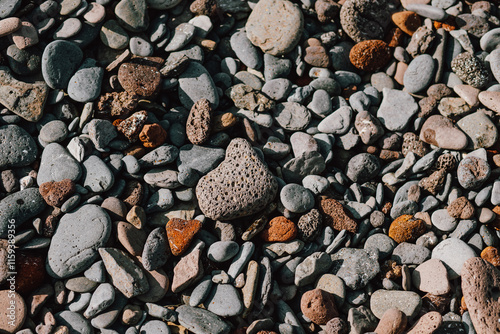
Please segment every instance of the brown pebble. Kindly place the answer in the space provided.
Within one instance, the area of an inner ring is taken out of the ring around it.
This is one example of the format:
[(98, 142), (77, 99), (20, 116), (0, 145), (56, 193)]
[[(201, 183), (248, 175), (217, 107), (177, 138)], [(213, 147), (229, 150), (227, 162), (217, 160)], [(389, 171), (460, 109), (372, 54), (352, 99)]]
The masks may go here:
[(320, 325), (324, 325), (333, 318), (338, 316), (339, 314), (336, 308), (335, 302), (334, 295), (330, 293), (320, 289), (315, 289), (306, 292), (302, 295), (300, 305), (302, 313), (314, 323)]
[(315, 3), (315, 10), (317, 14), (318, 20), (319, 22), (324, 23), (325, 23), (332, 20), (336, 17), (340, 10), (341, 6), (337, 3), (335, 1), (329, 0), (317, 0)]
[(450, 216), (456, 218), (465, 219), (469, 219), (473, 217), (475, 211), (474, 207), (471, 203), (465, 196), (461, 196), (453, 201), (447, 208), (447, 211)]
[(75, 183), (69, 179), (65, 179), (57, 182), (55, 181), (46, 182), (40, 185), (39, 189), (40, 193), (44, 199), (47, 204), (56, 207), (60, 207), (64, 202), (66, 200), (73, 195), (76, 190)]
[(421, 20), (419, 16), (415, 12), (409, 11), (402, 11), (404, 12), (399, 12), (392, 14), (392, 20), (396, 26), (397, 26), (404, 32), (411, 36), (421, 25)]
[(146, 111), (140, 111), (136, 112), (126, 119), (120, 121), (116, 120), (113, 123), (114, 126), (116, 121), (117, 130), (121, 132), (130, 142), (135, 142), (138, 138), (145, 123), (147, 121), (148, 115)]
[(178, 256), (183, 254), (187, 249), (191, 243), (196, 233), (201, 229), (202, 225), (200, 221), (196, 220), (185, 220), (178, 218), (173, 218), (168, 221), (166, 225), (166, 230), (169, 243), (171, 251), (174, 256)]
[(161, 79), (161, 75), (159, 71), (156, 67), (143, 64), (133, 63), (123, 63), (118, 70), (118, 79), (122, 87), (131, 94), (133, 94), (148, 98), (156, 96), (160, 89)]
[(331, 226), (335, 230), (340, 231), (345, 229), (346, 230), (353, 233), (356, 233), (358, 227), (358, 223), (349, 216), (344, 208), (341, 203), (334, 199), (330, 198), (326, 198), (321, 200), (319, 204), (319, 209), (323, 217), (323, 222), (327, 225)]
[(401, 334), (406, 328), (407, 322), (407, 318), (405, 314), (397, 308), (388, 309), (383, 315), (380, 321), (375, 330), (375, 333), (380, 334)]
[(187, 120), (186, 127), (186, 135), (188, 139), (192, 144), (199, 145), (205, 142), (209, 138), (212, 119), (211, 115), (212, 109), (210, 103), (207, 99), (199, 99), (192, 107)]
[(435, 332), (441, 325), (443, 321), (441, 314), (435, 311), (427, 313), (420, 317), (413, 327), (406, 334), (430, 334)]
[(269, 242), (285, 242), (290, 241), (296, 238), (298, 231), (298, 229), (294, 222), (288, 219), (283, 216), (279, 216), (272, 219), (265, 228), (260, 234), (260, 236), (264, 241)]
[(489, 246), (482, 250), (482, 251), (480, 255), (482, 259), (486, 260), (487, 261), (493, 265), (498, 268), (500, 267), (500, 256), (498, 248), (491, 246)]
[(153, 124), (148, 124), (144, 125), (139, 135), (139, 140), (143, 143), (144, 147), (153, 148), (160, 146), (165, 143), (167, 137), (167, 133), (160, 124), (155, 123)]
[(327, 68), (330, 64), (330, 59), (324, 47), (322, 46), (310, 46), (305, 49), (305, 52), (304, 61), (308, 64), (315, 67)]
[(360, 42), (353, 46), (350, 52), (349, 58), (352, 64), (357, 68), (361, 70), (373, 72), (387, 64), (391, 58), (391, 54), (388, 45), (384, 41), (380, 40), (369, 40)]
[(442, 169), (432, 173), (429, 177), (422, 178), (419, 182), (419, 186), (421, 187), (433, 195), (435, 195), (440, 191), (441, 191), (444, 186), (444, 184), (446, 176), (446, 171)]
[(237, 124), (239, 120), (234, 114), (230, 112), (226, 112), (226, 113), (215, 115), (212, 121), (212, 127), (211, 132), (214, 133), (220, 132), (230, 128)]

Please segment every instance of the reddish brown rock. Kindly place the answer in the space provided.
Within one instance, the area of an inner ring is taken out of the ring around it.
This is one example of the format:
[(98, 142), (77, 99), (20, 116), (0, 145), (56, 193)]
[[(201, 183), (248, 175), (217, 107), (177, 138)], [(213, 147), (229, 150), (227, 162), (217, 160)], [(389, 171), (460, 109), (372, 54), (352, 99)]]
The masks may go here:
[(260, 235), (263, 240), (267, 242), (285, 242), (290, 241), (296, 238), (298, 230), (294, 222), (288, 219), (283, 216), (279, 216), (272, 219), (261, 233)]
[(65, 179), (57, 182), (56, 181), (46, 182), (40, 185), (39, 189), (40, 193), (48, 205), (57, 207), (61, 206), (64, 202), (66, 200), (73, 195), (76, 190), (75, 183), (69, 179)]
[(126, 119), (119, 122), (116, 126), (118, 131), (119, 131), (131, 142), (136, 142), (146, 121), (148, 116), (146, 111), (140, 111), (133, 114)]
[(388, 234), (390, 237), (398, 243), (407, 242), (411, 243), (415, 242), (417, 238), (426, 232), (426, 226), (424, 220), (414, 218), (412, 215), (402, 215), (395, 219), (390, 226)]
[(323, 217), (323, 221), (326, 225), (330, 225), (334, 230), (340, 231), (345, 229), (350, 232), (356, 233), (358, 227), (358, 223), (349, 216), (344, 208), (341, 203), (336, 200), (331, 198), (322, 199), (319, 204), (319, 209)]
[(415, 12), (409, 11), (402, 11), (404, 12), (399, 12), (392, 14), (392, 20), (396, 26), (397, 26), (403, 31), (409, 35), (412, 36), (415, 31), (421, 26), (421, 20), (419, 16)]
[(125, 91), (121, 92), (117, 92), (107, 93), (101, 96), (97, 105), (97, 111), (98, 115), (106, 117), (126, 117), (136, 109), (139, 100), (137, 95)]
[(398, 309), (394, 308), (392, 309), (388, 309), (383, 315), (378, 325), (375, 330), (375, 333), (380, 334), (401, 334), (406, 328), (407, 322), (407, 318), (405, 314)]
[(500, 321), (498, 321), (500, 313), (500, 271), (488, 262), (480, 258), (475, 257), (468, 260), (463, 264), (461, 277), (463, 294), (472, 322), (477, 333), (496, 333), (500, 332)]
[(131, 180), (129, 181), (128, 181), (123, 192), (122, 197), (123, 202), (131, 207), (132, 207), (139, 204), (142, 200), (144, 195), (144, 191), (145, 191), (144, 187), (139, 181), (135, 180)]
[(419, 139), (417, 135), (411, 132), (406, 132), (403, 136), (403, 141), (401, 150), (404, 156), (411, 152), (415, 153), (418, 157), (422, 157), (429, 152), (429, 145)]
[(148, 124), (143, 126), (142, 130), (139, 135), (139, 140), (143, 143), (144, 147), (153, 148), (160, 146), (165, 143), (167, 137), (167, 133), (160, 124), (155, 123), (153, 124)]
[(361, 70), (372, 72), (384, 66), (388, 63), (391, 58), (390, 50), (388, 46), (384, 41), (380, 40), (368, 40), (357, 43), (351, 50), (349, 57), (352, 64), (357, 68)]
[(148, 98), (156, 96), (160, 89), (161, 79), (161, 75), (159, 71), (156, 67), (150, 65), (134, 63), (123, 63), (118, 70), (118, 78), (119, 82), (124, 89), (131, 94), (133, 94)]
[(328, 322), (325, 327), (325, 334), (348, 334), (349, 332), (349, 324), (341, 318), (340, 317), (336, 317), (334, 318), (333, 318), (329, 321)]
[(201, 229), (202, 225), (200, 221), (196, 220), (186, 220), (178, 218), (174, 218), (167, 221), (166, 228), (167, 236), (172, 254), (176, 256), (182, 255), (186, 251), (193, 239), (196, 233)]
[(302, 296), (300, 305), (302, 313), (314, 323), (320, 325), (324, 325), (333, 318), (338, 316), (339, 314), (336, 308), (335, 302), (334, 295), (330, 293), (320, 289), (315, 289), (306, 292)]
[(447, 153), (439, 156), (431, 169), (431, 171), (435, 171), (443, 169), (447, 172), (451, 172), (455, 170), (457, 166), (457, 162), (455, 158), (452, 154)]
[(435, 195), (441, 191), (444, 186), (444, 184), (446, 176), (446, 171), (442, 169), (432, 173), (429, 177), (426, 177), (420, 180), (418, 185), (433, 195)]
[(447, 208), (447, 211), (450, 216), (456, 218), (465, 219), (469, 219), (473, 217), (475, 211), (474, 207), (471, 203), (466, 197), (462, 196), (453, 201)]
[(429, 334), (433, 333), (441, 326), (442, 322), (442, 317), (440, 313), (435, 311), (433, 311), (425, 314), (421, 317), (419, 319), (414, 325), (406, 334)]
[(317, 67), (327, 68), (330, 64), (330, 59), (324, 47), (322, 46), (310, 46), (305, 49), (305, 52), (304, 61), (308, 64), (312, 66)]
[(496, 267), (500, 267), (500, 256), (498, 248), (492, 246), (488, 246), (483, 250), (482, 251), (480, 255), (482, 259), (483, 259), (487, 261)]
[(135, 256), (139, 256), (142, 254), (146, 240), (148, 235), (144, 230), (136, 228), (135, 226), (127, 222), (118, 222), (116, 230), (117, 230), (117, 237), (119, 241), (122, 245), (131, 255)]
[(188, 139), (192, 144), (199, 145), (205, 142), (209, 137), (211, 128), (212, 118), (211, 114), (212, 110), (210, 103), (207, 99), (201, 99), (195, 103), (191, 109), (190, 113), (187, 120), (186, 127), (186, 135)]
[[(15, 333), (19, 331), (22, 327), (26, 319), (27, 315), (27, 309), (26, 304), (22, 296), (16, 292), (12, 292), (6, 289), (0, 291), (0, 333)], [(12, 313), (13, 317), (11, 319), (11, 310), (9, 310), (9, 306), (13, 308)]]
[(45, 256), (42, 254), (31, 252), (16, 252), (16, 272), (17, 272), (15, 284), (16, 288), (15, 290), (21, 294), (25, 295), (33, 291), (42, 285), (46, 276), (45, 263)]

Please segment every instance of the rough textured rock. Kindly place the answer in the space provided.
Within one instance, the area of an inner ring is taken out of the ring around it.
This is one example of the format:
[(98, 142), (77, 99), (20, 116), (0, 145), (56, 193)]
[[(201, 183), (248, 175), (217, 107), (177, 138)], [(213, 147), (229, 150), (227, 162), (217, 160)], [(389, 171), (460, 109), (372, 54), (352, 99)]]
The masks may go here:
[(0, 103), (11, 111), (30, 122), (37, 122), (43, 115), (44, 106), (49, 92), (49, 87), (42, 81), (38, 81), (33, 83), (29, 83), (17, 80), (13, 77), (8, 67), (0, 66)]
[(32, 163), (36, 158), (38, 151), (36, 144), (32, 137), (22, 128), (16, 125), (0, 126), (0, 168), (2, 169), (10, 167), (17, 167), (26, 166)]
[(214, 220), (228, 220), (246, 216), (262, 210), (276, 195), (278, 188), (277, 182), (259, 158), (248, 141), (241, 138), (236, 138), (231, 141), (226, 151), (226, 158), (218, 167), (201, 178), (196, 188), (196, 193), (200, 208), (205, 215)]
[(412, 215), (402, 215), (395, 219), (390, 226), (388, 235), (394, 240), (399, 243), (406, 242), (415, 242), (418, 237), (425, 233), (426, 229), (425, 223), (423, 220), (414, 218)]
[(353, 233), (357, 233), (358, 223), (348, 215), (341, 203), (336, 200), (331, 198), (322, 199), (319, 204), (319, 209), (323, 217), (323, 221), (325, 224), (330, 226), (337, 231), (346, 230)]
[(74, 182), (69, 179), (65, 179), (58, 182), (47, 182), (42, 184), (39, 188), (40, 193), (46, 202), (49, 205), (58, 207), (63, 204), (65, 200), (69, 198), (76, 190)]
[(340, 22), (345, 32), (356, 42), (373, 39), (382, 39), (384, 36), (386, 27), (390, 21), (390, 13), (386, 1), (351, 0), (347, 0), (343, 5), (340, 12)]
[(178, 218), (173, 218), (168, 221), (166, 227), (166, 231), (171, 251), (174, 256), (182, 255), (186, 251), (194, 237), (197, 232), (201, 229), (202, 225), (200, 221), (196, 220), (185, 220)]
[(462, 268), (462, 288), (465, 302), (471, 317), (472, 322), (477, 333), (493, 333), (500, 332), (500, 322), (497, 320), (500, 313), (500, 304), (498, 300), (499, 296), (500, 280), (500, 271), (485, 260), (476, 257), (470, 259), (465, 262)]
[(357, 68), (361, 70), (368, 71), (375, 71), (380, 68), (386, 65), (391, 58), (391, 53), (388, 46), (384, 41), (380, 40), (367, 40), (357, 43), (351, 50), (349, 56), (351, 63)]
[(339, 314), (336, 308), (334, 296), (328, 292), (320, 289), (315, 289), (306, 292), (302, 296), (300, 305), (302, 313), (308, 318), (316, 324), (320, 325), (324, 325), (333, 318), (338, 316)]
[(210, 134), (212, 117), (211, 114), (212, 110), (210, 106), (210, 102), (206, 99), (201, 99), (195, 103), (191, 109), (190, 113), (187, 120), (186, 127), (186, 134), (188, 139), (192, 144), (199, 145), (205, 142), (208, 138)]
[(265, 0), (259, 1), (248, 18), (246, 25), (247, 37), (253, 44), (261, 48), (263, 52), (276, 56), (280, 56), (287, 53), (293, 49), (300, 39), (304, 22), (302, 11), (292, 2), (285, 0)]

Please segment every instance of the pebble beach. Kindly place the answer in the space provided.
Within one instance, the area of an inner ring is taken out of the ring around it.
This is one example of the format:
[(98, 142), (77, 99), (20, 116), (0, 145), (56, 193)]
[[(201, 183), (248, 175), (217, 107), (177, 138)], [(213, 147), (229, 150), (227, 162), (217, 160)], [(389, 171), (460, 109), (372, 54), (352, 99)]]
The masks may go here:
[(0, 0), (0, 334), (499, 334), (500, 327), (500, 1), (490, 0), (96, 0)]

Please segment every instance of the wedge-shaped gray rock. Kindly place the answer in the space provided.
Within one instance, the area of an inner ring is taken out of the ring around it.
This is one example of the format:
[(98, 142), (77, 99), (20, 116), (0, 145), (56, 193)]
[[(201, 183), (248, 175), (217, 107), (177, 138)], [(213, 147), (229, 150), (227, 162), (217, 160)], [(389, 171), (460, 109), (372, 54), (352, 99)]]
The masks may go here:
[(12, 221), (16, 227), (19, 226), (30, 218), (35, 216), (41, 212), (46, 207), (46, 203), (40, 194), (38, 188), (28, 188), (12, 194), (4, 198), (0, 202), (0, 238), (6, 238), (8, 234), (8, 230), (12, 229), (10, 226)]
[(143, 271), (136, 265), (132, 259), (121, 250), (114, 248), (99, 248), (99, 252), (108, 273), (111, 277), (112, 284), (128, 298), (130, 298), (145, 293), (149, 290), (149, 283)]
[(90, 190), (97, 193), (104, 192), (108, 190), (113, 186), (114, 182), (114, 176), (110, 169), (108, 168), (107, 164), (98, 157), (94, 155), (90, 155), (83, 163), (83, 185)]
[(57, 143), (51, 143), (45, 147), (42, 154), (40, 166), (37, 178), (37, 182), (39, 186), (45, 182), (56, 181), (61, 181), (64, 179), (70, 179), (73, 181), (78, 181), (81, 176), (82, 172), (81, 168), (78, 162), (64, 147)]
[(200, 208), (205, 215), (214, 220), (228, 220), (251, 215), (261, 210), (275, 198), (278, 189), (278, 185), (272, 174), (259, 158), (248, 141), (241, 138), (236, 138), (231, 141), (226, 151), (226, 158), (218, 167), (200, 179), (196, 188), (196, 193)]
[(342, 278), (347, 286), (353, 290), (357, 290), (366, 286), (370, 280), (374, 278), (380, 271), (380, 267), (375, 254), (369, 251), (359, 249), (343, 248), (341, 250), (331, 256), (333, 263), (332, 268), (330, 272)]
[(219, 103), (219, 97), (214, 83), (212, 78), (206, 69), (200, 63), (193, 61), (188, 66), (188, 68), (179, 76), (179, 87), (178, 92), (180, 101), (185, 108), (189, 109), (199, 100), (204, 98), (208, 100), (212, 108), (216, 109)]
[(49, 87), (43, 81), (39, 81), (32, 83), (28, 83), (17, 80), (12, 76), (9, 68), (4, 66), (0, 66), (0, 103), (5, 107), (19, 116), (31, 122), (37, 122), (43, 115), (44, 106), (49, 92)]
[(377, 117), (386, 128), (391, 131), (402, 131), (409, 122), (413, 115), (417, 113), (420, 108), (411, 95), (403, 91), (393, 89), (383, 88), (383, 98), (380, 106), (377, 112)]
[(105, 210), (96, 205), (90, 204), (81, 207), (71, 213), (64, 215), (60, 221), (53, 237), (48, 252), (46, 268), (50, 276), (57, 278), (64, 278), (81, 272), (87, 269), (96, 259), (98, 255), (97, 250), (107, 242), (111, 233), (111, 220)]
[(209, 311), (199, 308), (192, 307), (187, 305), (182, 305), (175, 310), (178, 312), (178, 320), (180, 324), (195, 334), (211, 334), (215, 333), (222, 334), (227, 334), (230, 330), (230, 326), (216, 315)]

